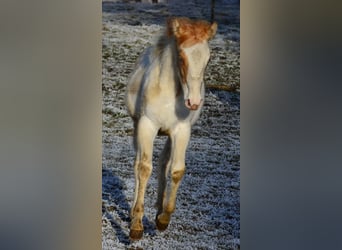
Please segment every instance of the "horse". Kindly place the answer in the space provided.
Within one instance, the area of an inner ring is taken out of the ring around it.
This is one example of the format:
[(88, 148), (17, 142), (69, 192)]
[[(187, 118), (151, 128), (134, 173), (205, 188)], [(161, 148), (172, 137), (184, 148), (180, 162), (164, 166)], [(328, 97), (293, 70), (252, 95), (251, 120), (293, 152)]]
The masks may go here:
[[(204, 101), (205, 88), (203, 79), (206, 66), (210, 57), (210, 51), (208, 42), (217, 32), (217, 22), (210, 23), (203, 20), (196, 20), (183, 17), (174, 17), (168, 19), (166, 23), (166, 31), (159, 39), (155, 46), (147, 48), (138, 61), (128, 81), (126, 92), (126, 104), (129, 114), (132, 118), (134, 126), (134, 136), (133, 142), (136, 153), (134, 165), (135, 185), (134, 201), (130, 212), (131, 222), (129, 235), (131, 240), (138, 240), (142, 238), (144, 230), (142, 220), (144, 213), (144, 198), (147, 183), (152, 171), (152, 163), (153, 143), (156, 135), (168, 135), (167, 139), (159, 161), (157, 207), (155, 222), (158, 230), (163, 231), (168, 227), (171, 215), (175, 210), (176, 196), (181, 180), (185, 172), (185, 156), (191, 132), (191, 127), (199, 117)], [(170, 174), (170, 184), (166, 189), (169, 172)]]

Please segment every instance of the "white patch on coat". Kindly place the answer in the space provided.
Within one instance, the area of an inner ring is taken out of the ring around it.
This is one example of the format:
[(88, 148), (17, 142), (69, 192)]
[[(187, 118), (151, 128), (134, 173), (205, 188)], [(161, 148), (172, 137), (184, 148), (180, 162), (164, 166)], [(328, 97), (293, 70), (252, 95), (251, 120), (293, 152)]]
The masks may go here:
[(186, 102), (188, 101), (190, 105), (198, 105), (202, 102), (201, 90), (201, 86), (203, 82), (204, 71), (209, 60), (210, 54), (208, 43), (206, 42), (198, 43), (188, 48), (184, 48), (183, 50), (187, 58), (188, 64), (188, 69), (186, 78), (187, 82), (185, 87), (188, 89), (184, 89), (184, 94), (185, 92), (184, 98)]

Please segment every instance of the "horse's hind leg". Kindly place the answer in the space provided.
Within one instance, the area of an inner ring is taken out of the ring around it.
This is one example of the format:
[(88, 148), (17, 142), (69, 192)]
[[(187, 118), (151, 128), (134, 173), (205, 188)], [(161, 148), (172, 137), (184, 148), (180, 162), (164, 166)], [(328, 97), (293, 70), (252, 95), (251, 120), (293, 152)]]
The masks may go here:
[(151, 121), (147, 117), (142, 117), (139, 121), (137, 128), (136, 139), (136, 157), (134, 166), (135, 178), (135, 195), (133, 204), (131, 212), (131, 217), (130, 238), (133, 240), (137, 240), (141, 238), (143, 234), (143, 227), (142, 220), (144, 213), (144, 197), (147, 183), (152, 171), (152, 159), (153, 141), (156, 135), (157, 130)]
[(185, 172), (185, 155), (190, 136), (190, 124), (186, 123), (182, 123), (177, 126), (171, 134), (171, 153), (170, 158), (171, 180), (171, 184), (169, 189), (167, 195), (164, 195), (164, 198), (162, 212), (158, 212), (156, 219), (156, 225), (159, 230), (165, 230), (169, 224), (171, 215), (174, 212), (176, 204), (176, 195), (182, 178)]
[(160, 156), (159, 162), (158, 173), (158, 194), (157, 201), (156, 205), (158, 210), (157, 212), (157, 216), (163, 212), (163, 205), (166, 195), (166, 191), (167, 177), (170, 166), (171, 160), (170, 162), (171, 150), (171, 141), (169, 137), (166, 142), (163, 150)]

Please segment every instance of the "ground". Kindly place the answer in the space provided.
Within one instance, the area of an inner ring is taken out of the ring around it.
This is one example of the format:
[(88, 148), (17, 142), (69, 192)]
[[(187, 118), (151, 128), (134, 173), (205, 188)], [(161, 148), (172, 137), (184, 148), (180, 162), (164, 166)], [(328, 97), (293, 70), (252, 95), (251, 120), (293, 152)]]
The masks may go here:
[(146, 47), (154, 43), (163, 30), (163, 26), (167, 17), (173, 15), (179, 15), (210, 20), (210, 4), (204, 3), (209, 1), (170, 1), (164, 4), (145, 4), (134, 1), (103, 1), (103, 82), (102, 86), (103, 100), (103, 164), (102, 191), (103, 195), (102, 216), (102, 249), (240, 249), (240, 91), (239, 5), (234, 1), (216, 1), (215, 13), (219, 28), (216, 36), (210, 43), (211, 59), (205, 73), (206, 91), (205, 104), (200, 118), (193, 127), (192, 134), (186, 157), (186, 172), (177, 196), (177, 207), (167, 231), (161, 232), (156, 230), (154, 222), (156, 210), (154, 206), (157, 196), (157, 187), (156, 170), (158, 158), (165, 141), (165, 137), (158, 137), (155, 142), (153, 159), (154, 169), (146, 191), (144, 224), (145, 230), (143, 238), (136, 242), (129, 242), (129, 212), (133, 197), (134, 185), (133, 163), (135, 154), (132, 145), (133, 125), (124, 105), (124, 96), (127, 79), (138, 57)]

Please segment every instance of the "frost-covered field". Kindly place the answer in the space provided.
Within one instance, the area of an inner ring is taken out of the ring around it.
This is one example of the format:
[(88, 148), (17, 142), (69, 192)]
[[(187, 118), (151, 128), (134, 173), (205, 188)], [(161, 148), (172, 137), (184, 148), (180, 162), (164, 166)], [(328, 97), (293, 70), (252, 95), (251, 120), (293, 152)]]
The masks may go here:
[[(197, 17), (210, 20), (210, 5), (204, 3), (209, 1), (187, 1), (169, 0), (167, 4), (144, 4), (133, 1), (103, 1), (103, 152), (103, 188), (102, 245), (104, 249), (240, 249), (240, 216), (239, 209), (240, 187), (240, 97), (239, 93), (240, 83), (240, 63), (239, 26), (236, 21), (238, 17), (238, 6), (232, 6), (229, 1), (216, 1), (217, 17), (219, 28), (217, 35), (210, 43), (212, 57), (206, 71), (205, 80), (207, 85), (205, 105), (199, 121), (194, 125), (186, 159), (187, 170), (177, 196), (177, 207), (167, 231), (161, 233), (155, 229), (154, 219), (156, 211), (155, 206), (157, 185), (155, 167), (146, 191), (144, 224), (145, 230), (143, 239), (136, 242), (129, 242), (129, 210), (132, 203), (134, 184), (133, 166), (134, 152), (132, 145), (132, 122), (126, 111), (124, 104), (124, 95), (127, 78), (141, 52), (149, 45), (153, 44), (162, 31), (166, 17), (171, 15)], [(165, 137), (158, 137), (155, 142), (154, 164), (156, 168), (159, 154), (165, 141)]]

